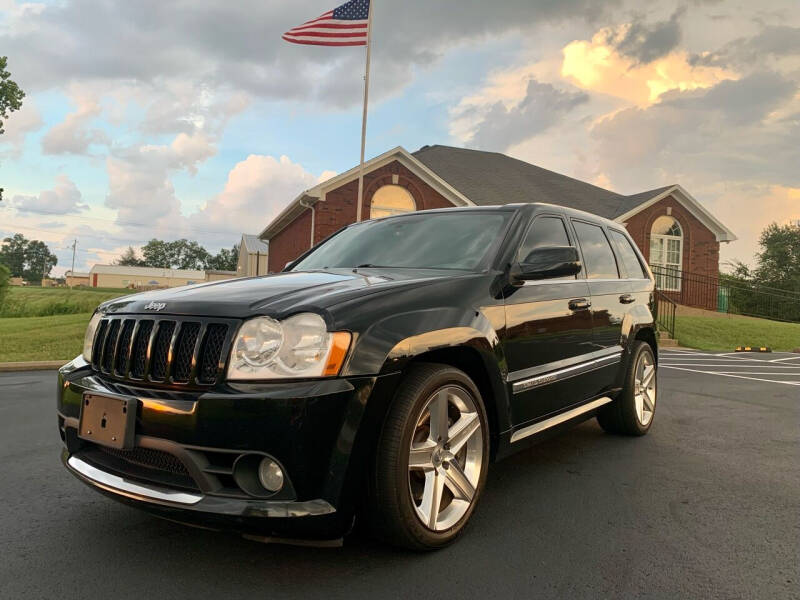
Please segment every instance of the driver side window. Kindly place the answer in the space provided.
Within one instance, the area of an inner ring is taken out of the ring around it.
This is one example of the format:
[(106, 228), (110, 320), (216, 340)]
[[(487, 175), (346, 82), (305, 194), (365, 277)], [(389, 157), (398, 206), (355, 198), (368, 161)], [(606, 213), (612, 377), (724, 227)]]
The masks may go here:
[(528, 230), (518, 252), (517, 261), (521, 263), (525, 261), (526, 257), (534, 250), (540, 247), (555, 246), (571, 246), (564, 221), (558, 217), (552, 217), (547, 216), (536, 218)]

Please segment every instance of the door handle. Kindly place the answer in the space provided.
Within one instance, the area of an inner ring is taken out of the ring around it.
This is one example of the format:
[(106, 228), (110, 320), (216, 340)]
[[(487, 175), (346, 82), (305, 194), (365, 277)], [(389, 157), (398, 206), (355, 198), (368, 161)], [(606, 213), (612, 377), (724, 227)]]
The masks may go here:
[(584, 298), (574, 299), (569, 301), (568, 305), (570, 310), (575, 311), (587, 310), (591, 307), (591, 303)]
[(624, 294), (619, 297), (619, 299), (620, 303), (625, 304), (629, 304), (635, 302), (635, 297), (630, 294)]

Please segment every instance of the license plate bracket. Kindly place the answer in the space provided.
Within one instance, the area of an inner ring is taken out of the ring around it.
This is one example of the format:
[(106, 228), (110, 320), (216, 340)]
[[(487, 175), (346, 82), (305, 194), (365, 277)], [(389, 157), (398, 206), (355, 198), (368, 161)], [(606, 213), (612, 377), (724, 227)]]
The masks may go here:
[(116, 449), (133, 449), (135, 442), (135, 428), (138, 400), (131, 398), (107, 396), (84, 392), (79, 421), (79, 436), (83, 439)]

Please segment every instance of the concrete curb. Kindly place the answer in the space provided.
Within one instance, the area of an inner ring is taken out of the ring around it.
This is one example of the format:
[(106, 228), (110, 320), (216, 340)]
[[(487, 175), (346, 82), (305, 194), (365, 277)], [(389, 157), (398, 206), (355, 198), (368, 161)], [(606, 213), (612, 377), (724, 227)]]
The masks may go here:
[(12, 362), (0, 363), (0, 372), (22, 371), (55, 370), (68, 363), (70, 360), (60, 360), (58, 361), (45, 361), (23, 362)]

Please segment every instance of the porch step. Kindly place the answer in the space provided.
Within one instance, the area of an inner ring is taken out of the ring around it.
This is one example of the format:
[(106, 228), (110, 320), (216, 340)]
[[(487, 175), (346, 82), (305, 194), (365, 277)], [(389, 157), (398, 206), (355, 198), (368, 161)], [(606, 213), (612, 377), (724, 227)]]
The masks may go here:
[(672, 339), (667, 331), (660, 330), (658, 333), (659, 339), (658, 341), (660, 346), (665, 347), (677, 347), (678, 343), (676, 339)]

